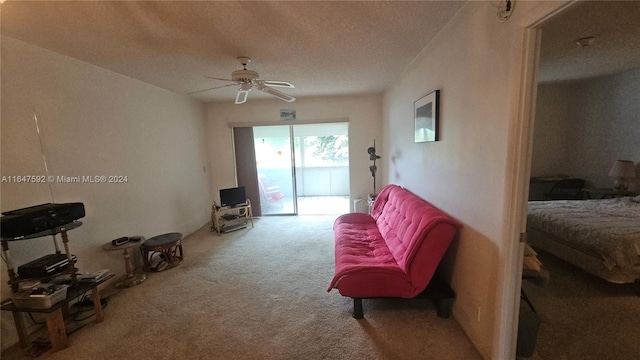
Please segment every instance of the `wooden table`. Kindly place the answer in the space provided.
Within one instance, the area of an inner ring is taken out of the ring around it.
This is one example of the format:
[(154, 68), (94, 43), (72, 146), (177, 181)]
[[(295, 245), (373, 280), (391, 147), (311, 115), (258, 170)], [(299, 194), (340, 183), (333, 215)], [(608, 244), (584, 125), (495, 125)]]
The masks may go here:
[(68, 287), (66, 299), (53, 305), (47, 309), (37, 309), (26, 307), (17, 307), (10, 298), (1, 303), (1, 310), (12, 312), (21, 347), (27, 347), (29, 344), (28, 337), (22, 313), (26, 312), (47, 314), (46, 316), (47, 332), (54, 352), (68, 347), (68, 341), (64, 318), (64, 315), (69, 313), (69, 303), (89, 290), (91, 290), (96, 320), (97, 323), (104, 321), (102, 310), (102, 306), (98, 286), (114, 276), (114, 273), (100, 280), (93, 282), (77, 282)]
[(130, 241), (121, 245), (113, 245), (110, 241), (102, 246), (103, 250), (110, 251), (118, 250), (122, 250), (124, 255), (126, 276), (122, 281), (118, 282), (115, 286), (117, 288), (127, 287), (131, 287), (140, 284), (146, 280), (146, 274), (134, 274), (134, 268), (133, 263), (131, 256), (130, 249), (137, 248), (145, 241), (145, 237), (140, 237), (140, 240), (135, 242)]

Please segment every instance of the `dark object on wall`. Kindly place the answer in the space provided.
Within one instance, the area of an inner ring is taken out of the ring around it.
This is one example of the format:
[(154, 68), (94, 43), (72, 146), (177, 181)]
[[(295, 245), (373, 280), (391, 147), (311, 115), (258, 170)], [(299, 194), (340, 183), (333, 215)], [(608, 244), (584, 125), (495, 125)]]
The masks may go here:
[(569, 178), (565, 179), (562, 179), (556, 182), (548, 193), (544, 195), (551, 200), (582, 200), (584, 196), (583, 189), (586, 183), (584, 179), (574, 178)]
[(4, 212), (0, 222), (0, 231), (2, 238), (15, 238), (34, 234), (68, 224), (85, 216), (85, 209), (83, 203), (67, 203), (57, 204), (47, 203), (40, 205)]

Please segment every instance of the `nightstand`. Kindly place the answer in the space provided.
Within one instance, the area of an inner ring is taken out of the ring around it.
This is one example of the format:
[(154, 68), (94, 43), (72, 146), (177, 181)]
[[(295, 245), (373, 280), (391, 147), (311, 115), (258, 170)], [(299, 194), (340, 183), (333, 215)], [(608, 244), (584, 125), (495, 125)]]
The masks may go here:
[(617, 190), (610, 188), (584, 188), (583, 191), (587, 199), (593, 199), (591, 198), (597, 199), (612, 198), (626, 196), (634, 196), (638, 194), (634, 192), (626, 190)]

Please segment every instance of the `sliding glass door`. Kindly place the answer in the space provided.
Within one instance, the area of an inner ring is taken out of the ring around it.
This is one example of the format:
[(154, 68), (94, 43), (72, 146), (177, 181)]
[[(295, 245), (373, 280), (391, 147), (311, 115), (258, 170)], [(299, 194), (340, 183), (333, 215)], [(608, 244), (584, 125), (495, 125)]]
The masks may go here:
[(348, 134), (348, 123), (325, 123), (321, 124), (312, 124), (294, 125), (293, 130), (295, 142), (295, 165), (298, 213), (306, 215), (333, 214), (340, 214), (349, 212), (349, 157)]
[(257, 173), (260, 196), (261, 210), (263, 215), (273, 215), (296, 214), (297, 210), (296, 195), (294, 183), (295, 175), (294, 160), (292, 150), (292, 142), (291, 127), (287, 125), (280, 125), (276, 126), (253, 126), (254, 143)]
[[(243, 152), (236, 148), (236, 158), (241, 159), (241, 164), (237, 164), (238, 178), (249, 184), (249, 177), (257, 181), (257, 191), (255, 195), (260, 204), (259, 210), (262, 215), (278, 215), (301, 214), (305, 215), (338, 214), (349, 212), (349, 166), (348, 123), (322, 123), (313, 124), (255, 126), (247, 130), (252, 133), (252, 144), (240, 144), (239, 147), (251, 148), (251, 154), (240, 156)], [(255, 153), (255, 172), (245, 169), (245, 165), (252, 166)], [(240, 171), (241, 167), (248, 176), (241, 176)]]

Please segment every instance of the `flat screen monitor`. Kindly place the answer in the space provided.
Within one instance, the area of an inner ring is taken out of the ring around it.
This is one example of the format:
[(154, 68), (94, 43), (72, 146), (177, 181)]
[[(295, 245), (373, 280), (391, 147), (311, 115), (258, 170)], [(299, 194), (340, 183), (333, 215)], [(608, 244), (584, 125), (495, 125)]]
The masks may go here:
[(220, 196), (221, 206), (227, 206), (234, 207), (240, 204), (245, 204), (247, 200), (246, 198), (245, 187), (241, 185), (241, 187), (230, 188), (226, 189), (220, 189)]

